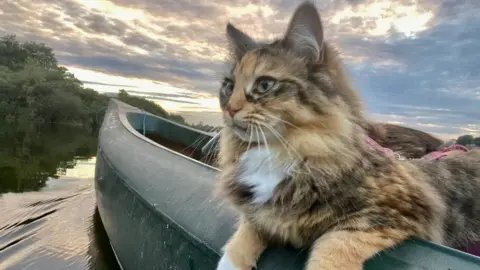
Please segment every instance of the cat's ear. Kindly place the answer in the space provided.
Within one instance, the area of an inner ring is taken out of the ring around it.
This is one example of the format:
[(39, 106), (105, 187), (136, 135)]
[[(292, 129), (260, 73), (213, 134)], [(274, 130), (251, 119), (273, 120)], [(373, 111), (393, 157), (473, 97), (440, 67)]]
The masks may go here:
[(322, 61), (321, 57), (323, 48), (324, 36), (323, 28), (320, 16), (314, 4), (309, 1), (307, 1), (298, 6), (293, 15), (288, 26), (286, 33), (283, 39), (285, 46), (289, 49), (295, 52), (299, 56), (304, 57), (313, 62), (318, 62)]
[(258, 46), (256, 42), (250, 37), (234, 26), (229, 22), (226, 27), (226, 32), (230, 47), (231, 51), (238, 61), (240, 60), (246, 52)]

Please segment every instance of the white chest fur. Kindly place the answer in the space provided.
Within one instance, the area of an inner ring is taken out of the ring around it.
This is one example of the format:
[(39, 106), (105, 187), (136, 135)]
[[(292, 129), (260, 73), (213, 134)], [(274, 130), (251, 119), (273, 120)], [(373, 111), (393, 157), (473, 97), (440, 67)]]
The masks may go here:
[(247, 151), (240, 157), (239, 166), (239, 173), (237, 181), (245, 185), (250, 186), (253, 193), (253, 202), (255, 203), (262, 204), (268, 201), (273, 195), (274, 191), (278, 184), (282, 182), (288, 175), (290, 175), (294, 167), (294, 162), (279, 162), (279, 155), (278, 151), (264, 147), (256, 147)]

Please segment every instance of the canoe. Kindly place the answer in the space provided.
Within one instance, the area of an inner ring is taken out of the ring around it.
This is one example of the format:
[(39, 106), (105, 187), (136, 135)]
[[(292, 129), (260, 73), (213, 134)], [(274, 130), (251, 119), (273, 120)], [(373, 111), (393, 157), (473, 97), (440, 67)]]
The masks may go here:
[[(208, 154), (215, 156), (216, 142), (215, 134), (197, 130), (145, 112), (115, 99), (111, 99), (100, 130), (95, 176), (96, 199), (99, 212), (113, 250), (121, 267), (126, 270), (149, 269), (181, 269), (210, 270), (215, 269), (221, 253), (221, 248), (235, 230), (236, 215), (225, 205), (215, 199), (212, 194), (215, 176), (218, 171)], [(367, 262), (364, 268), (368, 270), (387, 269), (480, 269), (480, 258), (463, 252), (417, 239), (411, 239), (402, 244), (382, 252)], [(307, 256), (307, 250), (300, 251), (290, 247), (268, 248), (262, 255), (258, 263), (258, 269), (303, 269)]]

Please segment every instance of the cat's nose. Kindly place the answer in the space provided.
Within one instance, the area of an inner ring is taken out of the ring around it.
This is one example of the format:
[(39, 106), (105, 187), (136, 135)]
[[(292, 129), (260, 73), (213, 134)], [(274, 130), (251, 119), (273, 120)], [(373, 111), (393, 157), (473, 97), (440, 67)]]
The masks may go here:
[(235, 114), (240, 110), (238, 109), (228, 108), (227, 110), (230, 116), (233, 118)]

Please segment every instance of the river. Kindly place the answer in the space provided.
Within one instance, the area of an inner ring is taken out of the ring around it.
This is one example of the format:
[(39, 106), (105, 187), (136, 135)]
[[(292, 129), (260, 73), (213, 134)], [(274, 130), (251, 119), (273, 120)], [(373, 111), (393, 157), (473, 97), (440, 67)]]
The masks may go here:
[(61, 125), (36, 127), (28, 124), (0, 124), (0, 269), (36, 269), (40, 270), (73, 269), (119, 269), (95, 205), (94, 171), (97, 142), (97, 134), (84, 129)]

